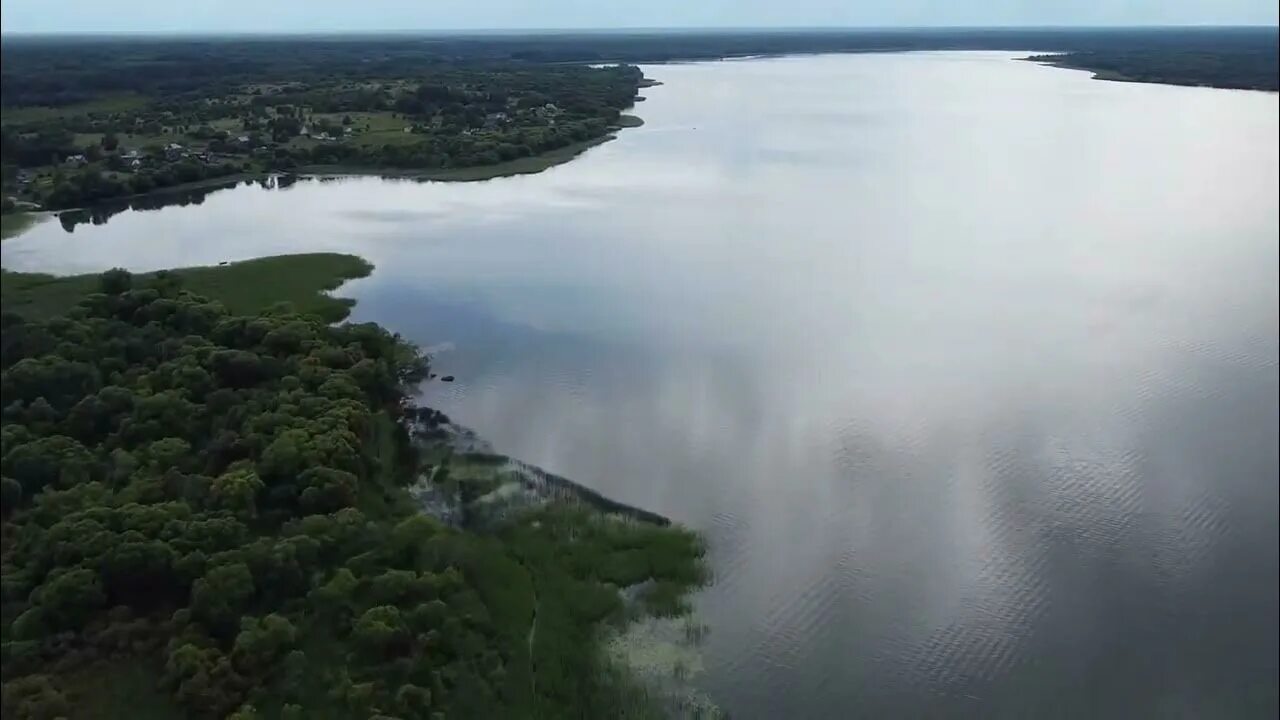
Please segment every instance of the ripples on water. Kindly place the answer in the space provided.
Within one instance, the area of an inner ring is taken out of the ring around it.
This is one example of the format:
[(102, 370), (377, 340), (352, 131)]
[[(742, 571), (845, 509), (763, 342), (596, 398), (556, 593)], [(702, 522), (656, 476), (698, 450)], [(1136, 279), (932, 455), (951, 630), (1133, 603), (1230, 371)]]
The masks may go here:
[(1277, 104), (1275, 95), (1089, 81), (1087, 74), (1039, 67), (994, 52), (794, 58), (650, 67), (644, 126), (545, 174), (454, 186), (364, 179), (212, 193), (190, 207), (123, 213), (69, 233), (51, 223), (3, 246), (6, 267), (52, 270), (142, 269), (307, 250), (355, 251), (378, 265), (374, 276), (348, 285), (359, 319), (377, 320), (437, 350), (436, 366), (459, 382), (427, 388), (429, 400), (493, 440), (497, 448), (686, 522), (708, 534), (716, 582), (698, 601), (711, 630), (705, 679), (711, 694), (737, 718), (918, 717), (1275, 717), (1277, 710)]

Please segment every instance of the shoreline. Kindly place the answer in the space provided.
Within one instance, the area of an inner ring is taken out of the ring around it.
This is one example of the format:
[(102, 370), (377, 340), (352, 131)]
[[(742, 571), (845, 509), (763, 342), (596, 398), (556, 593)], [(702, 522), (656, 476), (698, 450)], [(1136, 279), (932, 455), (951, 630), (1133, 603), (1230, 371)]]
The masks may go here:
[[(498, 536), (542, 513), (561, 511), (585, 511), (589, 522), (638, 526), (648, 525), (664, 532), (686, 532), (703, 544), (704, 536), (654, 512), (614, 500), (586, 486), (510, 456), (495, 453), (491, 445), (468, 428), (455, 424), (439, 411), (419, 406), (401, 419), (421, 457), (430, 458), (431, 470), (421, 473), (407, 490), (419, 512), (459, 531)], [(698, 582), (680, 584), (674, 596), (661, 605), (653, 599), (660, 591), (658, 575), (616, 588), (626, 610), (620, 622), (600, 628), (591, 644), (624, 685), (641, 689), (648, 704), (673, 718), (696, 717), (722, 720), (726, 717), (714, 701), (694, 685), (694, 677), (704, 669), (701, 646), (710, 630), (687, 598), (711, 581), (704, 556), (699, 562), (707, 574)], [(537, 626), (537, 612), (528, 632), (532, 642)]]
[(20, 211), (8, 213), (0, 216), (0, 242), (19, 236), (39, 224), (51, 219), (56, 211)]
[(539, 154), (491, 165), (440, 169), (405, 169), (334, 165), (307, 165), (288, 170), (268, 170), (240, 173), (159, 188), (146, 193), (125, 195), (105, 200), (94, 205), (53, 209), (36, 209), (7, 213), (0, 241), (19, 237), (34, 226), (68, 212), (91, 212), (96, 209), (128, 204), (145, 199), (153, 199), (200, 190), (231, 189), (244, 182), (253, 182), (271, 177), (292, 176), (303, 178), (373, 177), (438, 182), (474, 182), (539, 173), (570, 162), (594, 147), (613, 141), (622, 130), (644, 126), (643, 118), (623, 113), (604, 135), (575, 143)]

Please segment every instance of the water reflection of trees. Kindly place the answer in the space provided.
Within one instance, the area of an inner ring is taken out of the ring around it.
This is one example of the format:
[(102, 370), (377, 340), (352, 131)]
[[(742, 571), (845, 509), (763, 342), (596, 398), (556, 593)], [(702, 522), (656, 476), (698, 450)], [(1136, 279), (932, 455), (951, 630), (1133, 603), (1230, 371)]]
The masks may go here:
[(87, 208), (65, 211), (58, 214), (59, 223), (67, 233), (73, 232), (76, 227), (83, 224), (104, 225), (114, 216), (129, 210), (142, 212), (157, 210), (168, 207), (183, 207), (202, 204), (210, 194), (242, 186), (256, 186), (267, 191), (288, 189), (300, 179), (295, 175), (269, 175), (258, 179), (242, 181), (235, 180), (220, 184), (178, 191), (169, 191), (123, 200), (107, 202)]

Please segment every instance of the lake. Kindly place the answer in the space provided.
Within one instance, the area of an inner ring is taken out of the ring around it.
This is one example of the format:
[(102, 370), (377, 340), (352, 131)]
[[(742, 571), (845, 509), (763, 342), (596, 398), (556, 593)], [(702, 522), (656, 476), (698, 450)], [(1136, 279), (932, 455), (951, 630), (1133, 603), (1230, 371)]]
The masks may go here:
[(459, 380), (425, 387), (427, 400), (508, 452), (630, 503), (668, 515), (707, 534), (716, 582), (696, 600), (709, 631), (700, 685), (735, 718), (930, 717), (1274, 718), (1278, 710), (1278, 279), (1280, 105), (1275, 94), (1092, 81), (1088, 73), (1035, 66), (1009, 53), (919, 53), (801, 57), (651, 66), (645, 74), (661, 81), (634, 110), (647, 124), (546, 173), (463, 185), (363, 178), (245, 186), (211, 193), (184, 207), (125, 211), (97, 224), (45, 223), (2, 247), (6, 268), (66, 272), (208, 264), (284, 252), (345, 251), (370, 259), (377, 270), (339, 292), (358, 299), (353, 319), (378, 321), (432, 349), (437, 370)]

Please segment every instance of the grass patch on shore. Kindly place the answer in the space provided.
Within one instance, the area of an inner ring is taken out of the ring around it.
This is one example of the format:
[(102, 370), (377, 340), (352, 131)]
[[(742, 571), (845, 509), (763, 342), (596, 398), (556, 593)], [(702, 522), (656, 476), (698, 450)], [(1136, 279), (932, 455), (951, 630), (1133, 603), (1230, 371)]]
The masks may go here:
[(47, 218), (47, 217), (24, 212), (16, 212), (0, 215), (0, 240), (8, 239), (19, 235), (31, 227)]
[[(347, 280), (368, 275), (373, 267), (357, 256), (331, 253), (316, 253), (265, 257), (226, 265), (186, 268), (170, 271), (179, 276), (185, 288), (196, 294), (220, 301), (232, 312), (245, 314), (259, 312), (279, 302), (289, 302), (300, 312), (317, 315), (331, 321), (337, 321), (346, 317), (354, 301), (326, 295)], [(1, 271), (0, 304), (5, 312), (12, 312), (30, 319), (43, 319), (66, 313), (86, 295), (97, 291), (99, 274), (67, 276)], [(137, 277), (142, 282), (156, 274), (148, 272)]]
[(461, 168), (422, 170), (406, 170), (382, 169), (341, 165), (316, 165), (299, 167), (296, 171), (303, 175), (336, 176), (370, 175), (391, 178), (401, 178), (422, 180), (467, 182), (485, 180), (508, 176), (539, 173), (549, 168), (568, 162), (587, 150), (614, 139), (614, 135), (610, 134), (597, 138), (575, 143), (541, 154), (492, 165)]

